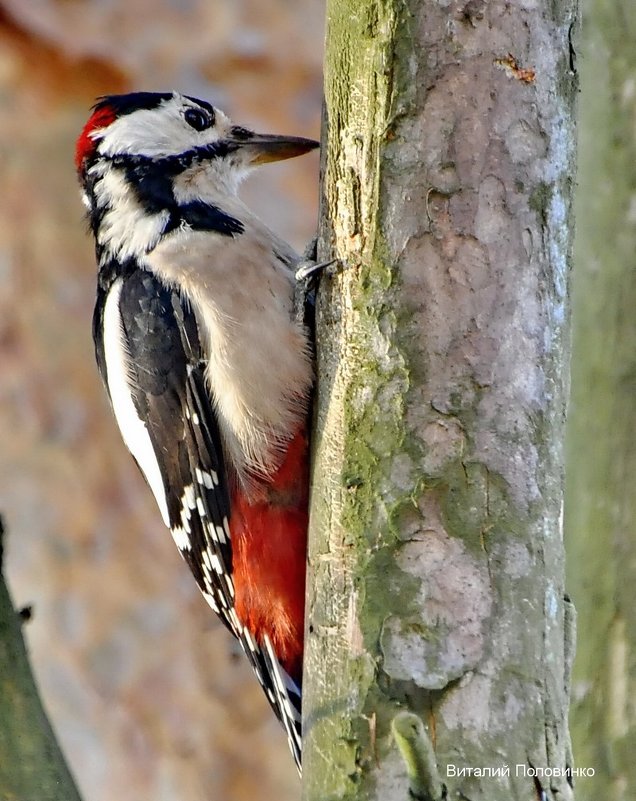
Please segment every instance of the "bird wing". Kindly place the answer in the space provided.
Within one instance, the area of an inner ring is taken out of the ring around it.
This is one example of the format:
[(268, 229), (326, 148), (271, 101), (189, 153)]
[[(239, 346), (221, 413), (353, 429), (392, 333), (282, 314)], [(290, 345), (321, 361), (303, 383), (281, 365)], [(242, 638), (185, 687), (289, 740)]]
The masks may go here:
[(197, 320), (188, 300), (156, 278), (151, 272), (137, 269), (116, 278), (105, 292), (104, 302), (98, 303), (94, 329), (97, 358), (123, 438), (149, 484), (182, 557), (186, 560), (206, 600), (242, 646), (273, 709), (284, 726), (296, 763), (300, 765), (300, 690), (279, 663), (269, 640), (259, 645), (238, 619), (234, 607), (230, 521), (230, 494), (218, 422), (206, 384), (206, 362)]

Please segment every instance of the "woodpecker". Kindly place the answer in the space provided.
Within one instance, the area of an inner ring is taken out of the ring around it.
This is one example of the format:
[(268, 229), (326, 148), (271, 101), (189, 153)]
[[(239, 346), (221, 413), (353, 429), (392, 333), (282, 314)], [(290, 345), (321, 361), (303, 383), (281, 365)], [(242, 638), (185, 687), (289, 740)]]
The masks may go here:
[(100, 97), (76, 143), (76, 166), (95, 244), (98, 275), (93, 331), (97, 362), (122, 436), (154, 495), (161, 514), (208, 603), (240, 643), (286, 733), (299, 771), (301, 758), (301, 696), (308, 489), (308, 410), (313, 378), (310, 335), (294, 305), (297, 254), (258, 219), (238, 198), (239, 183), (255, 165), (302, 155), (319, 145), (305, 138), (257, 134), (232, 123), (224, 113), (207, 102), (177, 93), (137, 93)]

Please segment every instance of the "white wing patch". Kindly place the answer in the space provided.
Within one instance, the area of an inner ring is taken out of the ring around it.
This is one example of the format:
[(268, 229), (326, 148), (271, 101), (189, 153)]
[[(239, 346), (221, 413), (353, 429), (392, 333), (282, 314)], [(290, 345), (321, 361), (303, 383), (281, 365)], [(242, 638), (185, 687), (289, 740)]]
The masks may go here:
[(205, 599), (211, 608), (217, 615), (221, 614), (221, 611), (213, 595), (203, 590), (203, 594)]
[(176, 527), (176, 526), (170, 529), (175, 543), (177, 547), (180, 551), (191, 550), (191, 544), (187, 530), (183, 527)]
[(123, 282), (120, 277), (113, 284), (108, 294), (104, 311), (103, 332), (107, 385), (114, 413), (124, 441), (143, 473), (155, 497), (165, 524), (169, 526), (167, 501), (160, 469), (146, 425), (140, 418), (134, 405), (129, 377), (129, 364), (130, 358), (124, 342), (119, 304)]
[(197, 505), (195, 493), (193, 485), (189, 484), (183, 488), (183, 494), (180, 501), (180, 511), (181, 525), (172, 527), (171, 532), (175, 543), (180, 551), (191, 550), (192, 546), (190, 535), (192, 532), (191, 520), (193, 511)]
[[(196, 467), (195, 472), (196, 478), (199, 484), (203, 485), (206, 489), (212, 489), (219, 484), (218, 476), (215, 471), (209, 472), (203, 471)], [(193, 422), (197, 422), (193, 420)]]

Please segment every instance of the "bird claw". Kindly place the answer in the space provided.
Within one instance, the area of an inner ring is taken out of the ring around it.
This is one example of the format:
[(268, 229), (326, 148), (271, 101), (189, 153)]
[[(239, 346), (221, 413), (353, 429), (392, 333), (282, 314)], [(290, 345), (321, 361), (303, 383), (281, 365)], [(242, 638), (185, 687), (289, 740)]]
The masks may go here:
[(330, 260), (318, 263), (308, 260), (301, 261), (300, 264), (295, 273), (295, 278), (297, 282), (306, 281), (313, 278), (324, 269), (336, 263), (338, 259), (332, 259)]
[(297, 282), (306, 282), (317, 277), (326, 268), (338, 263), (338, 259), (333, 259), (317, 263), (318, 237), (313, 237), (305, 248), (300, 261), (298, 262), (295, 274), (295, 278)]
[[(315, 301), (315, 292), (317, 280), (326, 270), (326, 274), (331, 275), (340, 268), (341, 262), (336, 258), (321, 262), (316, 262), (318, 240), (314, 237), (304, 250), (302, 258), (298, 263), (294, 275), (296, 282), (294, 294), (294, 310), (296, 319), (303, 322), (313, 331), (313, 320)], [(329, 270), (333, 265), (337, 265), (333, 270)]]

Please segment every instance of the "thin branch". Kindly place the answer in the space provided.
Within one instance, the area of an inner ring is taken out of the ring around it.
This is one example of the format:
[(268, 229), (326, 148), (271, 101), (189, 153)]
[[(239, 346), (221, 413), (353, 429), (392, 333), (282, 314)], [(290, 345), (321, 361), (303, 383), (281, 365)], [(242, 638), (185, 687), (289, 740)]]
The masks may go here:
[(417, 801), (442, 801), (445, 795), (445, 789), (440, 778), (437, 762), (432, 744), (424, 725), (420, 718), (412, 713), (404, 711), (397, 714), (392, 722), (391, 729), (396, 743), (406, 765), (410, 792)]

